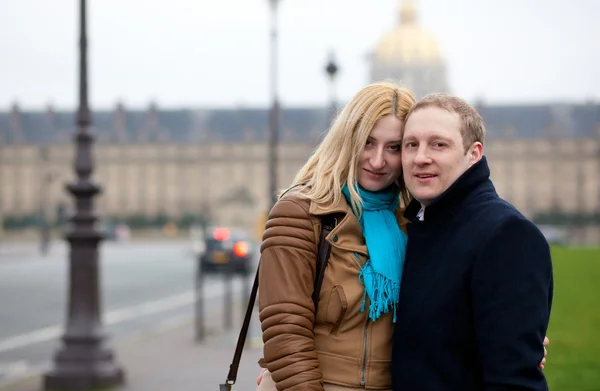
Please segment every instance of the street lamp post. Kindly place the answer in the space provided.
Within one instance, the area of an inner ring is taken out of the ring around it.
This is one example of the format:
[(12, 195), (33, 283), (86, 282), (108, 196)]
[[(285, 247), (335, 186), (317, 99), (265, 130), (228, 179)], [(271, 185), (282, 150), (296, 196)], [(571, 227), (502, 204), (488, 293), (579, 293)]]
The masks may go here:
[(331, 52), (329, 56), (328, 62), (325, 68), (325, 70), (329, 78), (330, 84), (330, 94), (331, 114), (331, 118), (335, 117), (337, 110), (337, 103), (335, 87), (335, 80), (337, 73), (339, 69), (334, 57), (333, 52)]
[(271, 12), (270, 49), (270, 93), (272, 100), (270, 111), (268, 150), (269, 186), (268, 190), (269, 194), (269, 209), (274, 205), (277, 200), (277, 191), (278, 187), (277, 174), (277, 150), (279, 138), (280, 106), (278, 94), (278, 38), (277, 17), (278, 5), (280, 0), (269, 0)]
[(106, 339), (101, 320), (101, 311), (98, 256), (98, 246), (103, 237), (96, 227), (97, 217), (93, 205), (93, 199), (102, 189), (91, 180), (94, 164), (92, 156), (93, 137), (90, 131), (91, 117), (88, 105), (87, 72), (86, 0), (80, 0), (80, 42), (79, 105), (77, 121), (75, 171), (77, 175), (75, 182), (67, 185), (67, 189), (75, 198), (75, 214), (70, 219), (71, 224), (66, 235), (70, 245), (68, 308), (66, 329), (62, 339), (62, 345), (54, 357), (53, 368), (44, 376), (44, 390), (85, 390), (117, 386), (123, 382), (124, 374), (114, 361), (113, 353), (105, 344)]
[(586, 233), (585, 225), (586, 203), (587, 197), (586, 197), (585, 174), (585, 166), (588, 160), (588, 154), (586, 150), (586, 146), (587, 140), (576, 142), (577, 149), (576, 154), (573, 158), (576, 168), (576, 196), (577, 204), (575, 211), (576, 218), (573, 222), (575, 226), (575, 232), (579, 242), (585, 245)]
[(40, 181), (39, 204), (39, 219), (40, 249), (41, 254), (45, 256), (48, 254), (51, 235), (51, 225), (48, 212), (49, 200), (48, 191), (52, 181), (52, 172), (48, 170), (49, 158), (49, 152), (47, 146), (40, 147), (39, 155), (40, 153)]
[[(1, 190), (0, 193), (0, 246), (2, 245), (2, 241), (4, 233), (4, 226), (3, 199), (3, 195)], [(0, 135), (0, 189), (4, 189), (3, 176), (3, 166), (1, 158), (3, 155), (3, 137), (1, 132)]]

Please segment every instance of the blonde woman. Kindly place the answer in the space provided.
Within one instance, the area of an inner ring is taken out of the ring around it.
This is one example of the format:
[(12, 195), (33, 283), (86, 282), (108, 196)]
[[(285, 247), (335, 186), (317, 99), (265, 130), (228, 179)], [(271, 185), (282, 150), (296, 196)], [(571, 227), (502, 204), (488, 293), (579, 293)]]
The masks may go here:
[[(297, 175), (291, 188), (271, 210), (264, 235), (261, 251), (259, 283), (259, 304), (264, 344), (264, 366), (269, 370), (263, 376), (259, 390), (266, 389), (295, 390), (317, 391), (358, 388), (383, 390), (391, 388), (390, 369), (393, 324), (400, 283), (406, 239), (402, 214), (408, 195), (401, 179), (401, 143), (403, 118), (415, 101), (410, 91), (388, 83), (376, 83), (368, 86), (356, 94), (340, 114), (320, 145)], [(315, 317), (312, 295), (314, 287), (317, 249), (322, 217), (331, 214), (339, 216), (335, 227), (326, 239), (331, 245), (331, 253), (321, 286), (318, 310)]]
[[(403, 120), (415, 101), (410, 92), (391, 83), (375, 83), (364, 88), (356, 94), (342, 111), (321, 143), (297, 175), (292, 185), (271, 210), (263, 237), (259, 273), (259, 306), (264, 345), (263, 371), (258, 390), (336, 391), (357, 389), (370, 390), (391, 390), (391, 358), (392, 338), (406, 246), (404, 207), (410, 200), (402, 179), (401, 145)], [(316, 277), (317, 253), (322, 220), (332, 214), (338, 222), (325, 239), (331, 244), (331, 251), (317, 302), (312, 299)]]

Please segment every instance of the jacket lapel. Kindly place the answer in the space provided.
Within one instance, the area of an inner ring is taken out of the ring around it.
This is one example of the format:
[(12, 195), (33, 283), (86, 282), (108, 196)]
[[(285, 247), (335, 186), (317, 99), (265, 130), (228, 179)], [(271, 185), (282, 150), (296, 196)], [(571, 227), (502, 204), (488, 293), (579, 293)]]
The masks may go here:
[(324, 208), (311, 201), (310, 213), (318, 218), (325, 215), (334, 214), (340, 214), (335, 227), (326, 238), (332, 247), (345, 251), (353, 252), (368, 257), (368, 253), (360, 224), (347, 203), (345, 199), (341, 197), (338, 203), (328, 208)]
[[(368, 253), (360, 224), (358, 220), (353, 213), (345, 199), (341, 197), (338, 203), (328, 208), (324, 208), (311, 201), (309, 212), (312, 215), (318, 217), (331, 214), (340, 214), (340, 219), (336, 222), (336, 226), (326, 238), (332, 246), (342, 250), (358, 253), (368, 258)], [(406, 233), (406, 224), (410, 221), (403, 216), (405, 208), (398, 207), (394, 213), (402, 231)]]

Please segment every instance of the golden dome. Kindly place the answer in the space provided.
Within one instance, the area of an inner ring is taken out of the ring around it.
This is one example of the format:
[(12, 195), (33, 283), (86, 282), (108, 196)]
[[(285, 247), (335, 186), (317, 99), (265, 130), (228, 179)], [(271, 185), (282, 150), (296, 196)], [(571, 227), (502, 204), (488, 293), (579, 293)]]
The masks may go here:
[(391, 63), (414, 64), (434, 64), (442, 62), (442, 58), (436, 41), (433, 35), (417, 24), (417, 12), (414, 0), (404, 0), (400, 6), (399, 25), (381, 39), (374, 53), (374, 60), (380, 62)]

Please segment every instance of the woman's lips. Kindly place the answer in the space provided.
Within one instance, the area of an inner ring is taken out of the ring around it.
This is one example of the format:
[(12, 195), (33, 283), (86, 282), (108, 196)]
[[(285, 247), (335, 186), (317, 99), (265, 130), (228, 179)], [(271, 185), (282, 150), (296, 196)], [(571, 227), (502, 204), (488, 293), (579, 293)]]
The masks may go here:
[(385, 173), (378, 173), (365, 169), (365, 170), (370, 177), (377, 179), (379, 179), (385, 176)]

